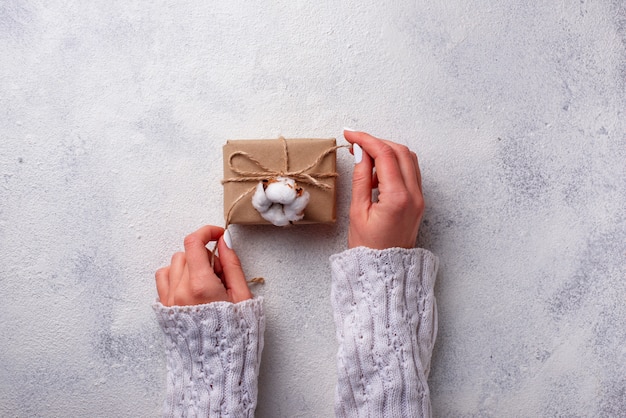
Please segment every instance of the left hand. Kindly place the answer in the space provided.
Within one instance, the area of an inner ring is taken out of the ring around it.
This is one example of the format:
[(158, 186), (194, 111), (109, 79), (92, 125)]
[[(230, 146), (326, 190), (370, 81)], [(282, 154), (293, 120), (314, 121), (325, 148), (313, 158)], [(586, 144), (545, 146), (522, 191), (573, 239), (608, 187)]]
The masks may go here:
[[(253, 297), (248, 287), (239, 259), (233, 250), (227, 246), (223, 236), (224, 232), (223, 228), (208, 225), (201, 228), (186, 237), (184, 241), (185, 252), (177, 252), (172, 256), (171, 265), (157, 270), (155, 275), (158, 296), (162, 304), (166, 306), (175, 306), (196, 305), (219, 301), (227, 301), (235, 304)], [(218, 240), (219, 259), (215, 257), (213, 269), (211, 265), (211, 253), (206, 247), (207, 243)]]

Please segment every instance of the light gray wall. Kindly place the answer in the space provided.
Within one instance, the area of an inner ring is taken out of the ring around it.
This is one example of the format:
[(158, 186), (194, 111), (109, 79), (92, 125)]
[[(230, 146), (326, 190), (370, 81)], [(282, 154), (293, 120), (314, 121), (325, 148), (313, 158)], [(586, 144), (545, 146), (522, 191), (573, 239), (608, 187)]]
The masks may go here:
[[(442, 259), (436, 290), (441, 321), (430, 382), (435, 416), (626, 416), (625, 152), (626, 6), (623, 1), (419, 1), (389, 2), (229, 1), (3, 1), (0, 5), (0, 285), (0, 416), (157, 416), (165, 384), (163, 345), (150, 306), (155, 296), (153, 272), (181, 248), (183, 236), (205, 223), (222, 224), (221, 146), (228, 138), (319, 137), (339, 136), (344, 125), (409, 145), (419, 153), (428, 207), (419, 241)], [(266, 297), (267, 329), (260, 383), (258, 417), (332, 416), (335, 343), (330, 301), (328, 256), (345, 248), (352, 156), (342, 151), (339, 156), (339, 222), (333, 227), (306, 226), (289, 229), (234, 227), (233, 239), (249, 277), (264, 276), (268, 283), (255, 291)]]

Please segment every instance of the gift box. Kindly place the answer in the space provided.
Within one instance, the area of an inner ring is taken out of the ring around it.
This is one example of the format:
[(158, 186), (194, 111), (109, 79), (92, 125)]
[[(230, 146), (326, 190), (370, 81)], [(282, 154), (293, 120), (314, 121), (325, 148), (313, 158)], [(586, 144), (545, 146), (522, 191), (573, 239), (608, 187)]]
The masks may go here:
[(310, 200), (304, 211), (303, 219), (296, 222), (301, 224), (322, 223), (333, 223), (336, 219), (336, 139), (286, 139), (282, 138), (267, 140), (228, 140), (223, 147), (224, 175), (224, 214), (227, 224), (269, 224), (252, 205), (252, 197), (259, 182), (280, 176), (294, 178), (298, 185), (310, 194)]

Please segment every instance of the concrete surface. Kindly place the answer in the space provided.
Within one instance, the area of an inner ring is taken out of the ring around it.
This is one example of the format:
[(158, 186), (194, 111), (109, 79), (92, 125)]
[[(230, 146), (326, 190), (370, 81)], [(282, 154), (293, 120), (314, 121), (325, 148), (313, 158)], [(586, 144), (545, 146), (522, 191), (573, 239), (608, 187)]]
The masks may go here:
[[(625, 203), (626, 3), (618, 0), (590, 1), (449, 0), (445, 2), (297, 1), (33, 1), (5, 0), (0, 3), (0, 291), (0, 416), (47, 416), (158, 416), (164, 392), (165, 366), (162, 341), (150, 305), (156, 294), (152, 273), (181, 248), (183, 236), (205, 223), (222, 224), (221, 146), (228, 138), (317, 137), (340, 136), (343, 125), (410, 145), (420, 156), (428, 207), (419, 241), (442, 259), (437, 288), (440, 324), (430, 383), (436, 417), (626, 417), (626, 238)], [(339, 156), (339, 222), (334, 226), (307, 226), (283, 230), (261, 227), (234, 227), (233, 239), (249, 277), (265, 276), (267, 284), (254, 290), (266, 298), (268, 328), (261, 372), (258, 417), (319, 417), (332, 415), (335, 342), (329, 299), (329, 255), (345, 248), (352, 157), (343, 150)]]

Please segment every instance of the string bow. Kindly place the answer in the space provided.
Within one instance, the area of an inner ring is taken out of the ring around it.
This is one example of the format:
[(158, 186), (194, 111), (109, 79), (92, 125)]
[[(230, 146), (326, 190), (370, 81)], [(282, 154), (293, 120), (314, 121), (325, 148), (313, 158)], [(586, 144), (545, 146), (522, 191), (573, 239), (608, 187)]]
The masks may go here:
[[(289, 171), (289, 154), (285, 138), (281, 136), (278, 140), (283, 142), (283, 158), (284, 166), (283, 170), (274, 170), (267, 167), (252, 155), (244, 151), (235, 151), (229, 157), (228, 163), (231, 170), (239, 176), (222, 180), (222, 184), (233, 182), (241, 182), (260, 181), (279, 176), (292, 178), (297, 182), (306, 183), (325, 190), (333, 188), (324, 182), (318, 181), (321, 179), (338, 177), (337, 173), (328, 172), (324, 173), (306, 173), (315, 167), (328, 155), (340, 148), (346, 147), (344, 146), (336, 146), (330, 147), (318, 156), (314, 162), (299, 170), (293, 171)], [(238, 156), (244, 157), (258, 167), (261, 171), (248, 171), (240, 169), (233, 164), (233, 159)]]

